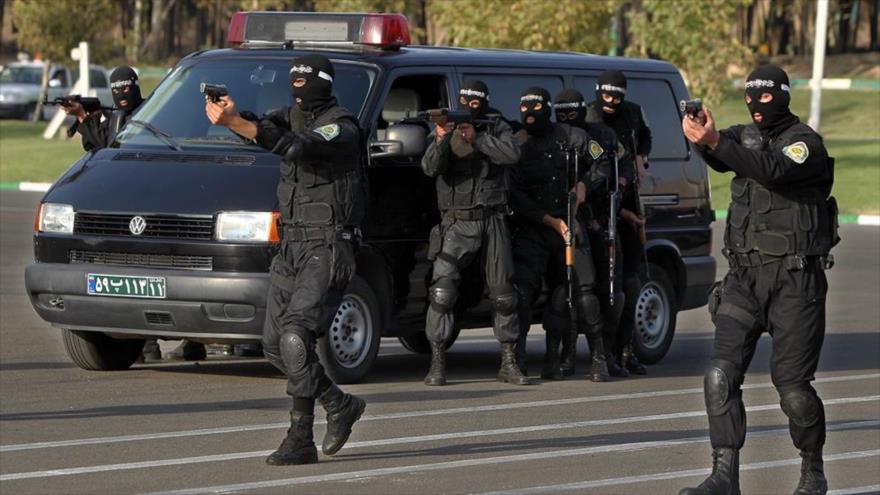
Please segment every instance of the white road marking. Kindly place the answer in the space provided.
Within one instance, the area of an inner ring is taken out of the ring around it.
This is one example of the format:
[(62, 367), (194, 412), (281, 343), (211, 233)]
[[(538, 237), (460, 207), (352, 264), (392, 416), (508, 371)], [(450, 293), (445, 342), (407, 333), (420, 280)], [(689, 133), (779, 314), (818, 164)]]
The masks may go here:
[[(417, 417), (472, 413), (527, 408), (544, 407), (608, 401), (663, 397), (703, 393), (703, 388), (692, 388), (646, 392), (640, 392), (581, 397), (564, 399), (477, 406), (370, 415), (363, 416), (360, 421), (375, 421), (401, 419)], [(0, 452), (8, 452), (26, 450), (150, 440), (265, 430), (287, 428), (289, 423), (280, 423), (260, 424), (153, 433), (128, 435), (18, 444), (0, 446)], [(880, 378), (880, 372), (870, 374), (846, 375), (818, 378), (813, 383), (831, 383), (864, 380)], [(770, 382), (743, 385), (742, 389), (765, 389), (774, 387)], [(325, 420), (315, 420), (315, 424), (326, 424)]]
[(854, 487), (848, 488), (828, 491), (826, 495), (875, 495), (880, 492), (880, 485), (872, 485), (868, 486)]
[[(534, 487), (481, 493), (478, 495), (528, 495), (540, 493), (580, 490), (602, 487), (684, 478), (706, 476), (711, 472), (710, 468), (695, 469), (645, 475), (587, 481), (553, 485), (538, 486)], [(801, 458), (742, 464), (739, 470), (743, 471), (774, 468), (801, 464)], [(830, 462), (842, 460), (848, 460), (880, 456), (880, 449), (857, 451), (826, 455), (823, 462)], [(842, 493), (860, 493), (855, 491)], [(828, 492), (829, 495), (836, 492)]]
[[(513, 427), (497, 429), (447, 433), (428, 435), (391, 438), (347, 443), (343, 450), (381, 446), (430, 442), (444, 440), (518, 434), (608, 425), (637, 423), (687, 418), (702, 418), (705, 414), (704, 410), (664, 414), (582, 421), (576, 422)], [(254, 451), (139, 462), (99, 465), (15, 473), (0, 475), (0, 481), (40, 478), (111, 471), (224, 461), (265, 456), (271, 453), (271, 450)], [(875, 401), (880, 401), (880, 395), (866, 397), (853, 397), (824, 400), (825, 407)], [(778, 410), (779, 406), (775, 403), (745, 408), (750, 412)]]
[[(299, 485), (380, 477), (390, 475), (406, 474), (517, 462), (540, 461), (551, 459), (614, 452), (631, 452), (654, 448), (686, 445), (706, 442), (710, 439), (704, 435), (700, 437), (688, 437), (663, 441), (639, 442), (524, 454), (402, 466), (290, 478), (167, 491), (152, 493), (148, 495), (193, 495), (209, 493), (219, 493), (293, 486)], [(829, 426), (828, 431), (862, 427), (875, 427), (880, 425), (880, 420), (843, 423)], [(747, 434), (750, 437), (756, 437), (789, 435), (788, 427)], [(708, 471), (698, 469), (698, 474)]]

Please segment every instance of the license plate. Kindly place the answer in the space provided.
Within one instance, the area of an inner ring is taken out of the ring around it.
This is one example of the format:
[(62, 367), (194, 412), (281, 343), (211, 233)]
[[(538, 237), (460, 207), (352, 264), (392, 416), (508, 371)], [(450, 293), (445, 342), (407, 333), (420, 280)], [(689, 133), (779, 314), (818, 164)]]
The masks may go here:
[(166, 282), (164, 277), (132, 276), (124, 276), (101, 274), (88, 274), (87, 281), (87, 291), (89, 295), (147, 298), (157, 298), (162, 299), (166, 298)]

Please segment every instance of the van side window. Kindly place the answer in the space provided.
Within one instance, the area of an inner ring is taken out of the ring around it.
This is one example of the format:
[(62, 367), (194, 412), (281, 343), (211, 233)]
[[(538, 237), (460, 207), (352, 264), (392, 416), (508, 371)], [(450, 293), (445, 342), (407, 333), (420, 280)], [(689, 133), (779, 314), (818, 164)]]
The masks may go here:
[(506, 119), (517, 123), (521, 119), (519, 110), (521, 92), (527, 88), (534, 86), (544, 87), (553, 97), (563, 89), (563, 81), (560, 76), (546, 75), (500, 74), (487, 74), (472, 73), (463, 75), (463, 81), (474, 79), (482, 80), (489, 87), (489, 105), (501, 112)]
[(446, 77), (441, 75), (420, 74), (402, 76), (395, 79), (383, 104), (376, 127), (376, 140), (383, 140), (388, 126), (406, 118), (408, 113), (412, 113), (449, 106), (446, 85)]
[[(644, 117), (651, 130), (652, 136), (652, 150), (648, 159), (687, 159), (687, 148), (681, 127), (680, 115), (675, 98), (670, 86), (665, 80), (628, 78), (627, 99), (640, 105), (644, 113)], [(579, 90), (589, 102), (595, 98), (596, 77), (574, 77), (575, 88)]]

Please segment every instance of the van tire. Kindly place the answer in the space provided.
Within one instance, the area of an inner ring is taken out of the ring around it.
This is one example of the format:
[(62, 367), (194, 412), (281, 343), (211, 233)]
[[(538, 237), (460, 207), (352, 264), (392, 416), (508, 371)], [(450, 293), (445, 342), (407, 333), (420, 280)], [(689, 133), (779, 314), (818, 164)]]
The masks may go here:
[[(404, 348), (414, 353), (421, 354), (430, 354), (430, 344), (425, 333), (423, 331), (402, 336), (398, 336), (398, 339)], [(460, 328), (456, 327), (451, 333), (445, 345), (445, 350), (448, 350), (455, 342), (460, 332)]]
[(130, 368), (141, 354), (145, 341), (141, 339), (116, 339), (109, 337), (103, 333), (63, 329), (62, 334), (64, 346), (69, 358), (80, 368), (91, 371), (111, 371), (124, 370)]
[(364, 379), (371, 369), (376, 359), (380, 344), (382, 329), (381, 307), (373, 290), (363, 278), (355, 276), (348, 285), (343, 299), (329, 323), (326, 335), (317, 341), (318, 354), (327, 374), (335, 382), (341, 384), (357, 383)]
[(640, 289), (635, 306), (635, 322), (632, 341), (634, 351), (639, 360), (646, 364), (656, 364), (666, 355), (671, 345), (675, 330), (677, 313), (678, 309), (675, 290), (668, 273), (659, 265), (651, 263), (650, 268), (651, 279), (644, 283)]

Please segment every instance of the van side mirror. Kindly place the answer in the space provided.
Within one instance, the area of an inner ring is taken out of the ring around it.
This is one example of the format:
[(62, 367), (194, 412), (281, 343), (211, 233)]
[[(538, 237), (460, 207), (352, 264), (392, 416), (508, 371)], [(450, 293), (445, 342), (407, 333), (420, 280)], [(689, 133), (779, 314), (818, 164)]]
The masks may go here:
[(370, 154), (371, 158), (383, 158), (390, 157), (409, 158), (421, 156), (427, 150), (427, 130), (424, 126), (417, 124), (395, 124), (388, 127), (385, 134), (385, 139), (380, 141), (372, 141), (370, 144)]

